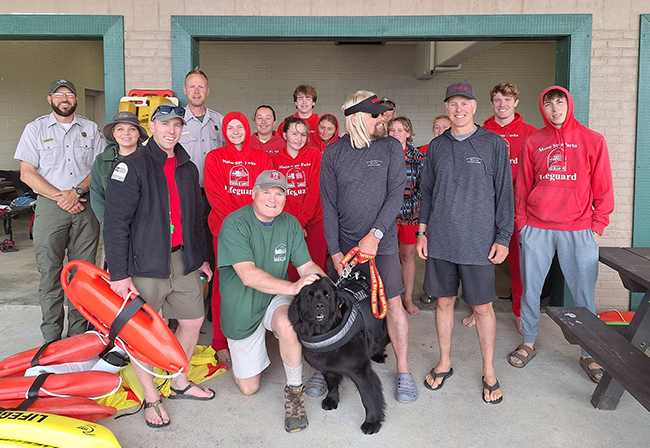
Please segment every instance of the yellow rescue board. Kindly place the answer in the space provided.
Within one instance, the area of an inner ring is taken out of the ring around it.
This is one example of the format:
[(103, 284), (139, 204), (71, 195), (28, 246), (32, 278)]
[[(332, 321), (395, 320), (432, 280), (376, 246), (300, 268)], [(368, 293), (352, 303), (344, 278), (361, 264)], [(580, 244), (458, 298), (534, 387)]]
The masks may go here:
[(120, 448), (118, 441), (110, 430), (101, 425), (63, 416), (25, 411), (0, 411), (0, 447), (70, 448), (74, 447), (93, 448)]

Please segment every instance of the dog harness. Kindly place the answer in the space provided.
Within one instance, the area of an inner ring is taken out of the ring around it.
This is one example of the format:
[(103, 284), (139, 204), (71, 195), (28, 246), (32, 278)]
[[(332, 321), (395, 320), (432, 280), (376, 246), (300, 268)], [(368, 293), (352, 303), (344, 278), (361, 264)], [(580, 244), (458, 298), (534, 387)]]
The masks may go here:
[(363, 277), (359, 272), (355, 272), (354, 276), (347, 279), (342, 289), (346, 294), (346, 298), (349, 306), (344, 315), (341, 323), (337, 327), (324, 334), (305, 338), (298, 336), (299, 340), (305, 348), (317, 353), (328, 352), (339, 348), (346, 344), (357, 334), (364, 330), (370, 355), (374, 354), (376, 349), (374, 335), (378, 320), (374, 317), (370, 298), (370, 287)]

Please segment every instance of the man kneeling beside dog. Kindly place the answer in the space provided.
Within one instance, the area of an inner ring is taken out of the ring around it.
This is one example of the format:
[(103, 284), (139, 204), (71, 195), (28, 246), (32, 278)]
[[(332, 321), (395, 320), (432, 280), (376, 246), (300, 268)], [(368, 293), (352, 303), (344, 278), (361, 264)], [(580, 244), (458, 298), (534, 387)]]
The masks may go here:
[[(286, 201), (287, 180), (279, 171), (267, 170), (259, 175), (252, 191), (253, 203), (230, 214), (224, 222), (218, 240), (218, 263), (222, 301), (221, 327), (227, 338), (232, 360), (232, 372), (235, 382), (244, 395), (251, 395), (259, 391), (261, 373), (270, 363), (265, 344), (266, 331), (272, 331), (279, 341), (280, 354), (285, 370), (287, 381), (284, 391), (285, 413), (285, 431), (295, 432), (306, 428), (308, 424), (304, 403), (304, 387), (302, 383), (302, 360), (303, 348), (289, 317), (289, 307), (296, 295), (300, 299), (303, 295), (312, 296), (314, 291), (321, 291), (320, 298), (325, 295), (340, 298), (340, 294), (334, 294), (334, 286), (319, 266), (311, 260), (300, 225), (294, 216), (282, 212)], [(360, 381), (369, 384), (366, 388), (358, 385), (367, 413), (362, 430), (368, 434), (378, 432), (384, 419), (384, 403), (380, 380), (370, 366), (370, 356), (382, 352), (388, 340), (387, 336), (362, 360), (353, 361), (366, 369)], [(323, 409), (335, 409), (338, 403), (338, 383), (345, 371), (330, 376), (325, 370), (325, 375), (331, 379), (330, 392), (323, 402)], [(290, 262), (296, 266), (301, 279), (294, 283), (287, 280), (287, 267)], [(365, 345), (364, 334), (360, 332), (350, 343)], [(293, 315), (294, 323), (303, 311), (294, 306)], [(315, 303), (315, 309), (325, 306), (322, 302)], [(355, 350), (353, 358), (358, 358), (359, 350)], [(320, 363), (317, 368), (327, 370)], [(317, 358), (308, 357), (311, 363)], [(334, 314), (342, 312), (334, 309)], [(358, 378), (352, 378), (358, 384)]]

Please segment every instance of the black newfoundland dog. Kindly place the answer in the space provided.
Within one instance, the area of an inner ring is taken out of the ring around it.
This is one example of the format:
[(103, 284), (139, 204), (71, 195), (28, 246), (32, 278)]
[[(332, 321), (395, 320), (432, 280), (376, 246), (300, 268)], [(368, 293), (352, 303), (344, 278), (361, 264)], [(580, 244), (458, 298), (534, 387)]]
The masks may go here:
[(347, 280), (343, 288), (337, 288), (328, 277), (322, 278), (311, 285), (305, 286), (296, 296), (289, 309), (289, 318), (303, 346), (303, 355), (309, 364), (323, 373), (329, 391), (322, 402), (322, 408), (326, 410), (336, 409), (339, 401), (339, 385), (344, 376), (348, 376), (355, 384), (359, 392), (366, 411), (366, 418), (360, 429), (366, 434), (378, 433), (385, 418), (385, 403), (380, 379), (371, 367), (371, 359), (383, 363), (385, 358), (384, 350), (389, 340), (385, 320), (376, 319), (372, 314), (369, 293), (369, 287), (364, 278), (358, 275), (356, 279)]

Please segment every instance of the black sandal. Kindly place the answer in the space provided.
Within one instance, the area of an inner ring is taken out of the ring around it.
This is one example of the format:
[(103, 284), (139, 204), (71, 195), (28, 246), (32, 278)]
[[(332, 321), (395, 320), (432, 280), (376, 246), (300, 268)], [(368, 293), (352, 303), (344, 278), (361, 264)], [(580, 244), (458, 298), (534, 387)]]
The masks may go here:
[(143, 405), (145, 410), (149, 408), (154, 408), (154, 409), (163, 422), (162, 424), (155, 424), (151, 422), (147, 420), (145, 415), (145, 422), (149, 427), (154, 428), (161, 428), (170, 425), (171, 421), (169, 420), (165, 423), (160, 410), (159, 405), (162, 404), (161, 398), (154, 402), (148, 402), (145, 400), (143, 400)]

